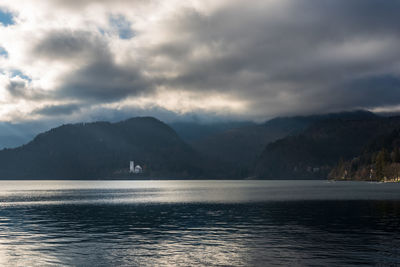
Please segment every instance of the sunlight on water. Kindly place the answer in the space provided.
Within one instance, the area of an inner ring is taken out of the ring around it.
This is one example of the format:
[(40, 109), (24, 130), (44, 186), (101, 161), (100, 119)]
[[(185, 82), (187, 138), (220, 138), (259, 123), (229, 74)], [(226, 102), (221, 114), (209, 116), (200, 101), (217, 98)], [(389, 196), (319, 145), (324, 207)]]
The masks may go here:
[(1, 206), (12, 205), (66, 204), (115, 203), (177, 203), (208, 202), (237, 203), (267, 201), (329, 200), (382, 200), (399, 199), (400, 184), (349, 182), (305, 181), (206, 181), (201, 181), (12, 181), (0, 181), (0, 202)]
[(87, 266), (191, 266), (195, 265), (212, 266), (236, 266), (295, 265), (299, 266), (322, 265), (400, 265), (400, 184), (380, 184), (349, 182), (303, 181), (0, 181), (0, 266), (47, 266), (62, 265)]

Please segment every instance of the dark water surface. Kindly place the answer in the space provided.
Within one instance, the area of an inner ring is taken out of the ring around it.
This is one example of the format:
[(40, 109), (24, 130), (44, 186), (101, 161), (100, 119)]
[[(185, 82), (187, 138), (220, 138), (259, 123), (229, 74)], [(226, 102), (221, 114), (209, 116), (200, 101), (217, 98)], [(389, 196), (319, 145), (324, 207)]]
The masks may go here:
[(355, 182), (297, 181), (0, 181), (0, 266), (58, 266), (62, 265), (83, 266), (268, 266), (348, 266), (357, 265), (390, 266), (400, 265), (400, 184), (386, 184)]

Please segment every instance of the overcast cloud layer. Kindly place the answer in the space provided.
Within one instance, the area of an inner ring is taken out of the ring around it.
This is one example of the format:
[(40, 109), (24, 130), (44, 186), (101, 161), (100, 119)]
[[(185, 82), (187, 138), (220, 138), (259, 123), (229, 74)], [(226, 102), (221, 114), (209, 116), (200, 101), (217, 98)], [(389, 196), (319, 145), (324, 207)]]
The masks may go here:
[(362, 108), (387, 111), (399, 109), (400, 100), (400, 0), (292, 0), (236, 1), (232, 0), (170, 1), (135, 0), (96, 1), (92, 0), (0, 0), (0, 105), (0, 121), (14, 121), (56, 119), (70, 121), (107, 118), (107, 113), (131, 115), (142, 114), (174, 114), (185, 116), (191, 113), (245, 119), (265, 119), (273, 116), (327, 112)]

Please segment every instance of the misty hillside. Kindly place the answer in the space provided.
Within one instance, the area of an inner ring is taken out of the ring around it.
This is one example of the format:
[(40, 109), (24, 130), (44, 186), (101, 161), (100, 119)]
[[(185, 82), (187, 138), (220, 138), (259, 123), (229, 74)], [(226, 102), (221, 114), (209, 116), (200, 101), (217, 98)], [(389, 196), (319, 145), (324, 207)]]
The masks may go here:
[(140, 117), (116, 123), (101, 122), (64, 125), (38, 135), (34, 140), (25, 145), (15, 149), (5, 149), (0, 152), (0, 177), (8, 179), (15, 178), (66, 178), (70, 179), (87, 178), (127, 177), (128, 164), (130, 160), (134, 160), (136, 164), (140, 164), (145, 170), (145, 175), (157, 177), (158, 175), (176, 177), (195, 177), (202, 173), (198, 166), (199, 158), (192, 148), (182, 141), (179, 137), (170, 127), (158, 120), (150, 117)]
[(226, 122), (212, 122), (208, 123), (202, 122), (173, 122), (168, 124), (171, 128), (175, 130), (176, 132), (185, 142), (190, 143), (205, 139), (211, 136), (222, 133), (229, 130), (244, 127), (253, 126), (257, 124), (249, 121), (244, 121), (232, 122), (228, 121)]
[(14, 148), (22, 145), (27, 143), (33, 139), (37, 134), (44, 131), (44, 129), (49, 129), (49, 126), (42, 123), (29, 122), (21, 123), (0, 122), (0, 150), (4, 148)]
[(371, 141), (364, 149), (362, 153), (346, 161), (340, 160), (330, 173), (329, 178), (333, 179), (356, 180), (366, 180), (381, 181), (385, 179), (394, 180), (400, 178), (400, 127), (389, 133), (379, 136)]
[(287, 137), (267, 145), (257, 162), (256, 169), (256, 176), (262, 178), (277, 179), (298, 178), (296, 179), (326, 178), (328, 174), (341, 158), (345, 160), (351, 159), (361, 153), (364, 147), (375, 138), (380, 135), (388, 133), (399, 127), (400, 127), (400, 117), (394, 117), (388, 118), (384, 117), (372, 116), (367, 115), (366, 117), (352, 117), (332, 118), (314, 123), (303, 132), (297, 135)]
[(205, 135), (201, 138), (198, 138), (190, 143), (196, 150), (209, 158), (221, 163), (228, 165), (230, 170), (236, 170), (236, 175), (243, 176), (252, 176), (254, 173), (254, 168), (257, 159), (268, 144), (277, 140), (291, 135), (295, 135), (303, 131), (309, 126), (319, 121), (338, 118), (354, 119), (363, 118), (373, 118), (377, 117), (373, 113), (364, 111), (355, 111), (351, 112), (345, 112), (317, 115), (286, 117), (278, 117), (261, 124), (250, 124), (239, 127), (232, 127), (223, 131), (219, 131), (213, 134)]
[(256, 158), (256, 157), (267, 144), (278, 139), (286, 136), (291, 133), (293, 129), (283, 129), (279, 127), (270, 127), (267, 125), (253, 125), (244, 127), (233, 128), (190, 143), (198, 151), (209, 157), (220, 161), (238, 164), (242, 166), (250, 166)]
[[(71, 124), (61, 126), (40, 134), (27, 144), (14, 149), (4, 149), (0, 151), (0, 179), (32, 179), (36, 178), (59, 179), (151, 178), (179, 178), (236, 179), (254, 177), (271, 179), (316, 178), (325, 178), (340, 159), (349, 160), (361, 153), (363, 148), (374, 138), (391, 131), (400, 125), (399, 117), (386, 118), (377, 116), (372, 113), (363, 111), (356, 111), (322, 115), (287, 117), (276, 118), (261, 124), (246, 122), (200, 125), (192, 123), (173, 124), (182, 136), (178, 135), (170, 126), (152, 117), (139, 117), (115, 123), (102, 122)], [(129, 163), (131, 159), (144, 168), (144, 173), (136, 176), (128, 173)]]

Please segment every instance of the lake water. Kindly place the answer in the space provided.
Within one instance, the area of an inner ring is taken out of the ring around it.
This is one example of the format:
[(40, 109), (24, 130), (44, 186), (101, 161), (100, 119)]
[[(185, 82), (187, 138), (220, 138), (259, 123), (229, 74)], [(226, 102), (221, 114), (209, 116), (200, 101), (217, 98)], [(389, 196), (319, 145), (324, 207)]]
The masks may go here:
[(387, 184), (356, 182), (298, 181), (0, 181), (0, 266), (57, 266), (61, 265), (84, 266), (285, 266), (350, 266), (354, 265), (391, 266), (400, 265), (400, 184)]

